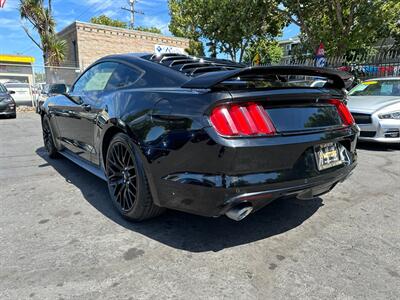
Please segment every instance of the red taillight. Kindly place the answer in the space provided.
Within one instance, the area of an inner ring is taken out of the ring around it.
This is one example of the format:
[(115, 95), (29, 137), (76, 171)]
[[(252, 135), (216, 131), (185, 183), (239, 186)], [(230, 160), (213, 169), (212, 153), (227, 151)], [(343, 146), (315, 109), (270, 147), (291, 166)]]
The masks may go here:
[(276, 132), (275, 128), (267, 112), (261, 105), (253, 103), (248, 103), (246, 104), (236, 104), (228, 106), (217, 106), (212, 112), (210, 118), (212, 124), (218, 133), (225, 136), (243, 136), (266, 135), (270, 135)]
[(345, 104), (341, 101), (337, 99), (332, 99), (328, 102), (336, 106), (340, 116), (342, 120), (345, 125), (354, 125), (355, 123), (354, 119), (351, 113)]

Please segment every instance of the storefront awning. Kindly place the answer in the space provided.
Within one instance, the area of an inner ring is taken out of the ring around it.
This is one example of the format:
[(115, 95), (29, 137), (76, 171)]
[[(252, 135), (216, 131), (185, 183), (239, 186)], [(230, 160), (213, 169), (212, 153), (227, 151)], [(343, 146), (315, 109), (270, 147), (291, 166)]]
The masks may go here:
[(4, 55), (0, 54), (0, 62), (17, 63), (24, 63), (31, 64), (35, 62), (35, 58), (30, 56), (11, 55)]

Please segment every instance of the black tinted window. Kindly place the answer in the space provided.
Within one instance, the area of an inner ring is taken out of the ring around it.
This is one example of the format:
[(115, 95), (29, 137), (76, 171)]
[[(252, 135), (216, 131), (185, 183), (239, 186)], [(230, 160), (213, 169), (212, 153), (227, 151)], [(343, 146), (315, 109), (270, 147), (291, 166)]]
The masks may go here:
[(67, 92), (67, 86), (64, 84), (54, 84), (52, 85), (51, 85), (49, 89), (49, 93), (56, 94), (62, 94)]
[(105, 63), (100, 63), (94, 66), (85, 72), (74, 85), (73, 92), (84, 92), (103, 91), (106, 87), (114, 71), (118, 67), (118, 63), (107, 62), (103, 62)]
[(119, 65), (113, 74), (109, 81), (107, 86), (107, 90), (122, 88), (135, 85), (136, 86), (140, 86), (141, 79), (143, 72), (140, 71), (132, 67), (127, 66), (123, 64), (119, 64)]
[(4, 85), (0, 84), (0, 93), (6, 93), (7, 91), (7, 90)]

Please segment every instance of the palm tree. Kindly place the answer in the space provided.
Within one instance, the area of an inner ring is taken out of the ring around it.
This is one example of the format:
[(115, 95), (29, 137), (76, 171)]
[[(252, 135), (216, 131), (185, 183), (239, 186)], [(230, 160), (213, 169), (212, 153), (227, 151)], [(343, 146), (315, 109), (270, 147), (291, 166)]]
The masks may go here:
[(23, 26), (24, 29), (29, 38), (42, 50), (45, 65), (59, 66), (65, 57), (66, 49), (66, 45), (65, 41), (59, 39), (55, 32), (55, 21), (52, 15), (52, 7), (51, 0), (48, 0), (48, 7), (46, 8), (43, 0), (20, 0), (20, 13), (21, 19), (25, 20), (32, 25), (33, 29), (37, 31), (40, 41), (35, 40), (27, 27)]
[(66, 48), (66, 44), (65, 40), (63, 40), (59, 39), (56, 35), (51, 35), (47, 41), (48, 46), (51, 50), (47, 58), (48, 62), (49, 65), (54, 66), (59, 66), (62, 61), (64, 61), (65, 57)]

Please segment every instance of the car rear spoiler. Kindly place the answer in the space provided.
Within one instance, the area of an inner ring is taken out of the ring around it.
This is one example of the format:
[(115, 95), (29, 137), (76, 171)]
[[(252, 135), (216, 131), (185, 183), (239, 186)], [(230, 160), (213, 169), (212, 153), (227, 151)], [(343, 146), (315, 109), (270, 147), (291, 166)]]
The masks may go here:
[(331, 80), (329, 87), (333, 88), (342, 89), (351, 85), (354, 78), (351, 74), (346, 72), (332, 69), (301, 66), (267, 66), (263, 67), (251, 67), (235, 69), (235, 70), (211, 72), (200, 75), (191, 79), (182, 85), (182, 88), (191, 88), (196, 89), (211, 88), (225, 81), (239, 77), (258, 77), (274, 75), (297, 75), (321, 77)]

